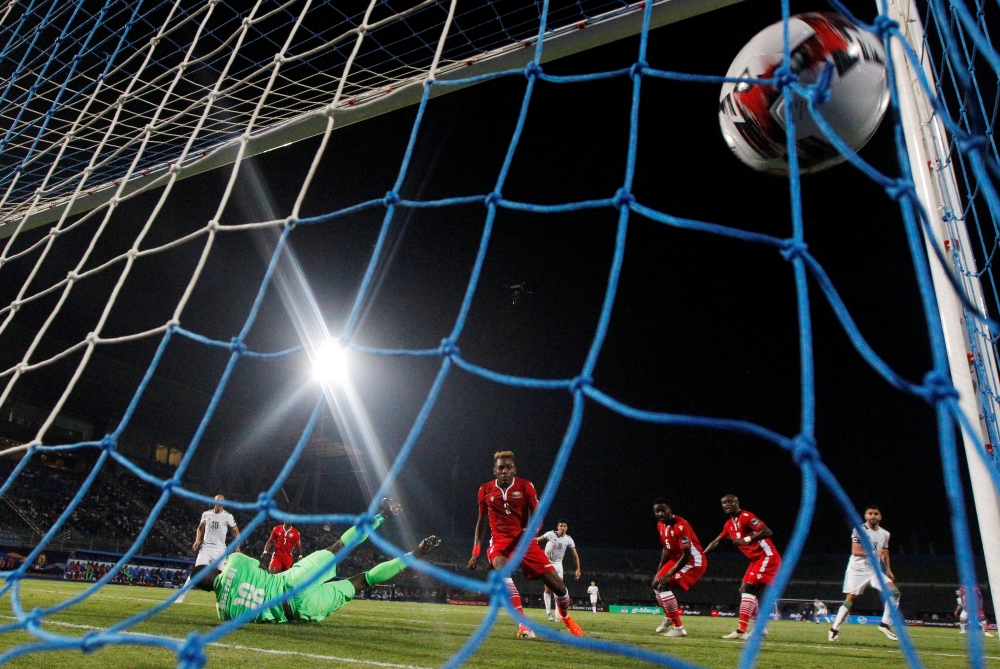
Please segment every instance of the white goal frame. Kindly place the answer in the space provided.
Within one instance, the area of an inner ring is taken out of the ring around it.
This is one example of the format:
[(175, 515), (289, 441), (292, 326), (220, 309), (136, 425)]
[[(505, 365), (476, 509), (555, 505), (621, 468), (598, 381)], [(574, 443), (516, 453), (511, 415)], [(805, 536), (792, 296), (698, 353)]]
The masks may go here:
[[(977, 341), (965, 322), (966, 313), (948, 275), (956, 276), (972, 302), (985, 314), (986, 310), (981, 284), (976, 277), (977, 271), (944, 126), (936, 114), (902, 46), (894, 39), (891, 52), (897, 84), (900, 112), (916, 193), (930, 219), (931, 235), (924, 229), (924, 239), (947, 348), (952, 382), (959, 394), (958, 403), (968, 425), (979, 432), (974, 434), (961, 430), (984, 551), (988, 578), (995, 611), (1000, 610), (1000, 497), (983, 457), (981, 444), (991, 442), (988, 433), (980, 418), (983, 402), (990, 402), (993, 416), (1000, 411), (996, 398), (998, 367), (988, 340)], [(935, 82), (924, 44), (924, 29), (914, 0), (887, 0), (888, 17), (897, 22), (913, 51), (921, 56), (923, 73), (932, 88)], [(979, 389), (971, 363), (977, 351), (993, 388)], [(957, 266), (945, 240), (957, 240), (955, 245), (964, 269)], [(949, 258), (950, 266), (944, 267), (938, 257)], [(881, 14), (883, 2), (875, 0)]]

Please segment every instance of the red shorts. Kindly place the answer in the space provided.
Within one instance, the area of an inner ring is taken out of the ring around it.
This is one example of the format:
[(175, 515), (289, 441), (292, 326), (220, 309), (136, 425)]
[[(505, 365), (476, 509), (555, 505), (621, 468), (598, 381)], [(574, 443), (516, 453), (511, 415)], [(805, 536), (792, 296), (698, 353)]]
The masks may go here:
[[(707, 568), (707, 562), (703, 560), (702, 566), (696, 566), (690, 561), (683, 567), (670, 579), (670, 583), (680, 586), (682, 589), (687, 590), (699, 580), (704, 574)], [(674, 567), (675, 561), (668, 561), (656, 574), (657, 579), (662, 578), (670, 568)]]
[[(529, 580), (537, 578), (546, 572), (555, 572), (556, 568), (545, 554), (536, 541), (531, 541), (527, 551), (521, 562), (521, 567), (524, 577)], [(517, 545), (518, 538), (492, 537), (487, 553), (488, 559), (491, 566), (496, 556), (503, 556), (509, 558), (514, 551)]]
[(773, 583), (781, 564), (780, 556), (776, 555), (769, 556), (765, 555), (751, 562), (749, 567), (743, 578), (743, 583), (769, 585)]
[(292, 555), (290, 553), (286, 554), (278, 554), (276, 551), (272, 556), (269, 567), (278, 567), (282, 571), (288, 570), (292, 567), (293, 563)]

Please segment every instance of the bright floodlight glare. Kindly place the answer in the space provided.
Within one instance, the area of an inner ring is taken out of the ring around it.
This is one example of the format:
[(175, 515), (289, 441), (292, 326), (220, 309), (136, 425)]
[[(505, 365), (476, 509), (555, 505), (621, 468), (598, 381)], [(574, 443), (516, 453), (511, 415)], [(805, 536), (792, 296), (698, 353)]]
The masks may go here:
[(335, 342), (329, 341), (315, 350), (313, 374), (317, 381), (325, 383), (341, 380), (346, 374), (347, 368), (347, 358), (345, 349)]

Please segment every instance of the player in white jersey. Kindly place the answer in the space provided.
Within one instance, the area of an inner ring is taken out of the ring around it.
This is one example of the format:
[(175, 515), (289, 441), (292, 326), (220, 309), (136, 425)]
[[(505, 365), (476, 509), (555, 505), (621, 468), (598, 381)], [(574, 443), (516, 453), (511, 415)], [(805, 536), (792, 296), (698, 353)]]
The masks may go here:
[[(563, 578), (564, 570), (562, 562), (567, 550), (572, 551), (576, 564), (575, 578), (578, 580), (581, 576), (580, 560), (573, 539), (567, 534), (568, 524), (565, 520), (558, 520), (556, 531), (549, 531), (536, 538), (537, 543), (547, 542), (544, 549), (546, 556), (555, 568), (560, 577)], [(548, 620), (554, 620), (552, 594), (546, 585), (543, 594)], [(560, 615), (556, 609), (555, 616)]]
[(814, 622), (818, 625), (820, 622), (820, 618), (822, 617), (826, 623), (830, 624), (828, 609), (825, 603), (818, 599), (816, 599), (813, 604), (813, 610)]
[[(232, 528), (236, 540), (240, 535), (239, 529), (232, 514), (224, 510), (223, 503), (225, 498), (222, 494), (214, 496), (216, 502), (213, 509), (203, 512), (196, 534), (196, 538), (191, 548), (198, 551), (194, 569), (209, 564), (221, 556), (225, 552), (228, 529)], [(185, 595), (181, 595), (174, 603), (183, 603)], [(219, 568), (223, 568), (224, 563), (220, 563)]]
[(880, 510), (872, 504), (865, 508), (863, 531), (871, 543), (878, 560), (877, 565), (872, 565), (863, 546), (857, 530), (852, 531), (852, 550), (845, 576), (843, 589), (845, 599), (828, 634), (829, 641), (837, 641), (839, 637), (839, 627), (853, 606), (854, 601), (870, 585), (878, 590), (882, 589), (876, 574), (876, 568), (881, 574), (889, 596), (885, 606), (879, 629), (888, 639), (895, 641), (899, 639), (891, 629), (891, 606), (898, 606), (900, 593), (894, 584), (895, 579), (890, 565), (888, 548), (890, 533), (879, 526), (882, 519)]
[(965, 594), (965, 588), (955, 590), (957, 607), (954, 614), (959, 620), (960, 633), (965, 635), (968, 625), (968, 621), (971, 613), (978, 622), (985, 636), (990, 637), (994, 635), (988, 631), (988, 622), (982, 607), (982, 598), (980, 590), (977, 586), (974, 590), (974, 601), (970, 604)]
[(597, 615), (596, 614), (597, 610), (597, 602), (601, 599), (600, 596), (598, 587), (596, 586), (596, 582), (592, 581), (590, 585), (587, 590), (591, 602), (593, 614)]

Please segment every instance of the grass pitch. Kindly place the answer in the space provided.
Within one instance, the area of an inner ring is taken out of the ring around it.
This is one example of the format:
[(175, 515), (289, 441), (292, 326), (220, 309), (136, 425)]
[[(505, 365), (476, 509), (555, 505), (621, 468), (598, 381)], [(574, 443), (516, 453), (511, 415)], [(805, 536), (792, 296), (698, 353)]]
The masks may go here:
[[(482, 607), (363, 601), (353, 602), (318, 624), (249, 625), (207, 649), (209, 667), (250, 667), (254, 669), (330, 667), (437, 667), (444, 663), (470, 636), (486, 612)], [(907, 666), (898, 648), (871, 626), (844, 625), (839, 643), (826, 643), (826, 625), (781, 621), (772, 624), (757, 666), (769, 668), (822, 669), (844, 667), (894, 668)], [(742, 643), (718, 638), (732, 629), (733, 619), (686, 617), (687, 638), (668, 639), (652, 632), (660, 620), (657, 616), (578, 612), (574, 615), (589, 637), (631, 644), (666, 653), (708, 667), (736, 667)], [(490, 636), (466, 666), (494, 669), (508, 668), (613, 666), (620, 669), (653, 666), (619, 656), (582, 651), (548, 642), (514, 639), (515, 625), (502, 614)], [(96, 628), (102, 628), (148, 608), (168, 595), (166, 590), (109, 585), (83, 603), (46, 619), (45, 630), (68, 636), (81, 636)], [(65, 651), (23, 656), (10, 663), (9, 667), (82, 668), (168, 668), (177, 665), (174, 654), (146, 647), (115, 646), (87, 654)], [(194, 590), (185, 601), (133, 630), (183, 639), (190, 630), (206, 631), (218, 624), (212, 595)], [(927, 669), (968, 667), (963, 637), (954, 629), (909, 628)], [(26, 609), (54, 604), (84, 589), (81, 583), (22, 581), (22, 602)], [(2, 651), (34, 640), (27, 633), (19, 632), (0, 635)], [(988, 666), (1000, 667), (1000, 641), (987, 638)], [(562, 625), (545, 621), (543, 610), (528, 610), (529, 617), (561, 631)], [(9, 601), (0, 601), (0, 623), (9, 622)]]

